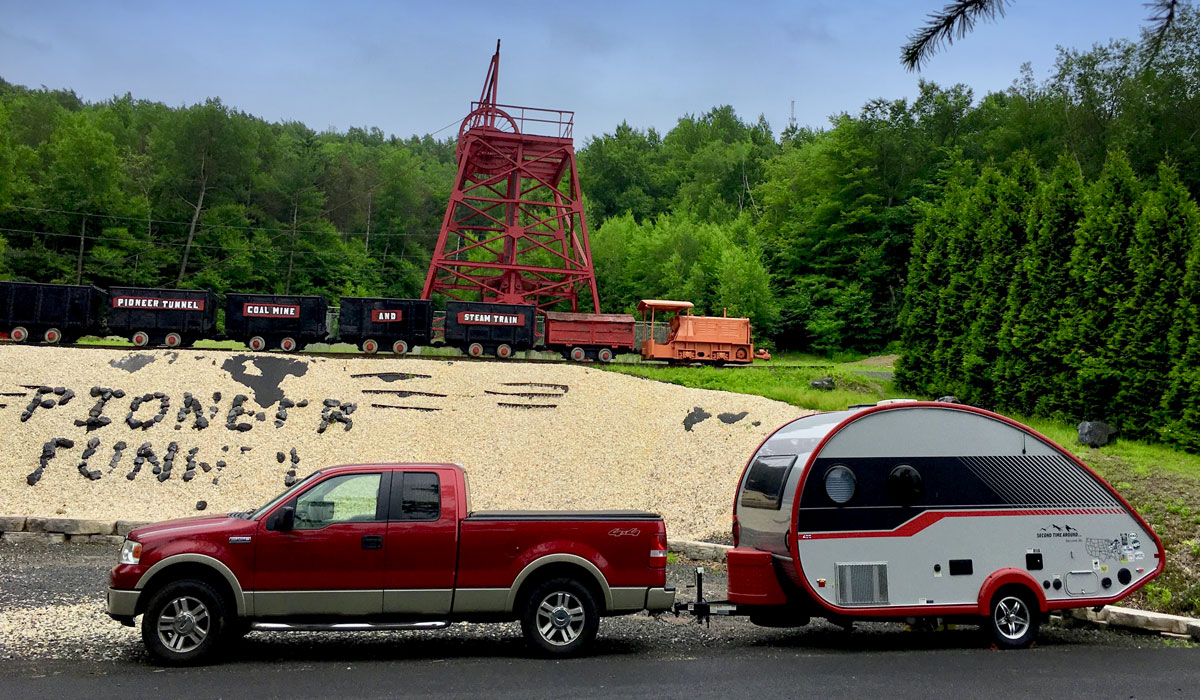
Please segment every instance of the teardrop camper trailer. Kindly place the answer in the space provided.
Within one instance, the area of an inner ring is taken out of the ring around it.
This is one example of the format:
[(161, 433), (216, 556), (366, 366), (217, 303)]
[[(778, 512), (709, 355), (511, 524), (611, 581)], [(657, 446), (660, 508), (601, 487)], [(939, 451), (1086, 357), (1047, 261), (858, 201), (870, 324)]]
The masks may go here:
[(756, 624), (793, 627), (816, 615), (840, 622), (857, 619), (938, 618), (983, 624), (998, 647), (1025, 647), (1035, 639), (1040, 619), (1052, 610), (1100, 606), (1121, 600), (1159, 574), (1164, 566), (1162, 543), (1152, 529), (1112, 487), (1069, 452), (1027, 427), (1002, 416), (965, 405), (923, 402), (895, 403), (806, 416), (782, 427), (763, 442), (741, 475), (734, 508), (734, 549), (728, 552), (729, 602), (721, 606), (701, 602), (700, 613), (749, 614)]

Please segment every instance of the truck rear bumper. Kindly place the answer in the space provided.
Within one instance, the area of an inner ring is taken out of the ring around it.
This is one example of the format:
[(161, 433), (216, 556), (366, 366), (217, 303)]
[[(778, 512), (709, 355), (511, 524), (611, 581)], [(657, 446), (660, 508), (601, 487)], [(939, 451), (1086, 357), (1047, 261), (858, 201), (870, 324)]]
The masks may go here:
[(136, 613), (137, 604), (141, 591), (137, 590), (128, 590), (109, 588), (107, 592), (107, 611), (110, 617), (119, 620), (123, 618), (132, 618)]
[(676, 592), (674, 588), (651, 588), (647, 590), (646, 601), (646, 609), (652, 612), (669, 610), (672, 609), (675, 598)]

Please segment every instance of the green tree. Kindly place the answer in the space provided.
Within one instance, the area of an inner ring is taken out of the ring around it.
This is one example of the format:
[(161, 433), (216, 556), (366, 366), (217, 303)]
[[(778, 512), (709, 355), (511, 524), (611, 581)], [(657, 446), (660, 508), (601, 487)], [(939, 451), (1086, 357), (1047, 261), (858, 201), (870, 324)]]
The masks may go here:
[(1134, 285), (1129, 253), (1140, 211), (1141, 187), (1124, 152), (1115, 151), (1110, 154), (1100, 177), (1089, 187), (1084, 204), (1084, 216), (1077, 230), (1071, 261), (1072, 277), (1076, 292), (1070, 318), (1064, 325), (1068, 351), (1068, 362), (1077, 373), (1073, 404), (1078, 418), (1093, 420), (1107, 418), (1121, 411), (1114, 401), (1121, 382), (1125, 361), (1125, 350), (1117, 344), (1113, 335), (1118, 323), (1117, 317)]
[(1001, 354), (996, 373), (1003, 387), (1003, 405), (1026, 414), (1047, 415), (1068, 409), (1062, 388), (1073, 384), (1074, 373), (1065, 363), (1066, 350), (1063, 346), (1060, 327), (1064, 320), (1064, 303), (1074, 297), (1070, 266), (1076, 227), (1083, 214), (1083, 180), (1077, 161), (1064, 155), (1041, 187), (1030, 215), (1029, 239), (1008, 291), (1007, 306), (999, 339)]
[(1189, 229), (1184, 235), (1190, 246), (1184, 279), (1169, 338), (1169, 347), (1173, 363), (1162, 405), (1165, 419), (1158, 433), (1165, 440), (1194, 452), (1200, 452), (1200, 226), (1193, 208), (1183, 224)]
[(1180, 357), (1179, 348), (1172, 352), (1172, 331), (1175, 324), (1186, 324), (1186, 320), (1177, 317), (1185, 280), (1187, 257), (1195, 246), (1200, 225), (1200, 212), (1172, 166), (1165, 163), (1160, 167), (1156, 187), (1146, 192), (1130, 249), (1133, 280), (1129, 295), (1122, 300), (1111, 331), (1113, 351), (1122, 359), (1121, 380), (1113, 401), (1118, 427), (1128, 437), (1154, 437), (1167, 416), (1159, 406), (1171, 372)]

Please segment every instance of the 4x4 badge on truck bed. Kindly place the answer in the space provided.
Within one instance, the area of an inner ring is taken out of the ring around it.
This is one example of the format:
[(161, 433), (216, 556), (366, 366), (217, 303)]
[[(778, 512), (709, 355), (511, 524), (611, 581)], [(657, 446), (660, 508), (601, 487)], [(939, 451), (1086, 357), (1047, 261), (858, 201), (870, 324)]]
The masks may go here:
[(229, 543), (248, 543), (252, 541), (252, 537), (248, 536), (230, 536), (229, 539)]

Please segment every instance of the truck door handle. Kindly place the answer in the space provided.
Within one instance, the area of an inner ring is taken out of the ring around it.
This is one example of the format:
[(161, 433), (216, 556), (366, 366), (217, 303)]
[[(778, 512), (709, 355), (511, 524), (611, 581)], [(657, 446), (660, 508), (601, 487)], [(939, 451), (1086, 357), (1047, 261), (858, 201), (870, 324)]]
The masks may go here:
[(363, 550), (382, 549), (383, 545), (383, 539), (382, 535), (363, 535), (361, 541), (361, 545)]

